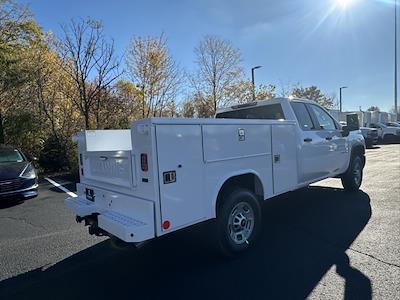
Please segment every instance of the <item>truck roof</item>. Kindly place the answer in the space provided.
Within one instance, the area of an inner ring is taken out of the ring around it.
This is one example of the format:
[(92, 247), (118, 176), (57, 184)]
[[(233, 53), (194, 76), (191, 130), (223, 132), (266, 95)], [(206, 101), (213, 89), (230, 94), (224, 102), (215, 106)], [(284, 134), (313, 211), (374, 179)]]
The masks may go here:
[(287, 120), (258, 119), (227, 119), (205, 118), (159, 118), (155, 117), (155, 118), (144, 119), (136, 121), (131, 122), (131, 124), (140, 124), (148, 122), (149, 119), (151, 124), (168, 125), (218, 125), (222, 124), (227, 125), (238, 125), (242, 124), (251, 125), (258, 125), (262, 124), (266, 125), (279, 124), (295, 124), (295, 121)]
[(295, 98), (289, 97), (291, 98), (285, 97), (281, 97), (277, 98), (274, 98), (256, 101), (243, 104), (235, 105), (229, 107), (219, 108), (216, 113), (217, 114), (224, 112), (238, 110), (248, 108), (248, 107), (263, 106), (286, 102), (296, 101), (297, 102), (313, 103), (315, 104), (316, 102), (311, 100), (299, 98)]

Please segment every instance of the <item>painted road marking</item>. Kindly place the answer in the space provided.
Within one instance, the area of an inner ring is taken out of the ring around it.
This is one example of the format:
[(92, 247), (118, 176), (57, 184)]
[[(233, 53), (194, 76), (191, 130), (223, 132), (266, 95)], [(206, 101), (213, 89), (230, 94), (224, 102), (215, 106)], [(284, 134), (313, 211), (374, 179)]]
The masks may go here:
[(43, 178), (53, 185), (66, 193), (70, 196), (73, 197), (77, 197), (77, 195), (58, 183), (51, 179), (46, 177), (47, 178)]

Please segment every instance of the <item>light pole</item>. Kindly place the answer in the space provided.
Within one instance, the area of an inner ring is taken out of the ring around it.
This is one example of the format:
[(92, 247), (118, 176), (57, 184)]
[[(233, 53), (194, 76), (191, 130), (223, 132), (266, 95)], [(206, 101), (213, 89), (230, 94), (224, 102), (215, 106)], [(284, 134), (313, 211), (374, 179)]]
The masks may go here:
[(395, 43), (394, 48), (394, 91), (394, 108), (396, 116), (397, 119), (398, 108), (397, 105), (397, 0), (395, 0), (395, 25), (394, 36), (395, 34), (394, 43)]
[(342, 112), (342, 89), (349, 88), (346, 86), (342, 86), (344, 87), (340, 87), (339, 91), (340, 89), (339, 102), (340, 112)]
[(251, 68), (252, 84), (252, 91), (253, 101), (255, 101), (255, 83), (254, 74), (254, 70), (257, 69), (261, 68), (263, 66), (258, 65), (260, 66), (256, 66), (252, 68)]

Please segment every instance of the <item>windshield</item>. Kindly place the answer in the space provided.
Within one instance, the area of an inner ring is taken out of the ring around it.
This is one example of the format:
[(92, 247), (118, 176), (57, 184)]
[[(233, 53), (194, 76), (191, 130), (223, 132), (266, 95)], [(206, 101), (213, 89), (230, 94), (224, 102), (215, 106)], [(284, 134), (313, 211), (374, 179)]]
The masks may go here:
[(400, 127), (400, 124), (394, 123), (388, 122), (390, 123), (386, 123), (387, 126), (394, 127)]
[(0, 163), (23, 162), (22, 161), (24, 160), (22, 156), (17, 149), (0, 149)]

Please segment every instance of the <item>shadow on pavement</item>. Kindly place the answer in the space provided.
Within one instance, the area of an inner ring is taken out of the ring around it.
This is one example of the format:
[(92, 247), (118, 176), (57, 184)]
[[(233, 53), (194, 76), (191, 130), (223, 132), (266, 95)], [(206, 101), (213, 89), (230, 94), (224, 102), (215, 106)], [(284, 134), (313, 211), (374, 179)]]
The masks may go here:
[(365, 275), (351, 266), (349, 259), (345, 252), (365, 226), (371, 217), (370, 197), (362, 192), (349, 194), (340, 189), (312, 187), (266, 201), (263, 207), (263, 232), (259, 242), (251, 251), (235, 260), (224, 260), (214, 255), (206, 241), (209, 234), (208, 223), (183, 230), (155, 240), (137, 251), (133, 250), (119, 251), (111, 248), (108, 240), (104, 241), (71, 256), (45, 270), (37, 269), (0, 282), (0, 299), (114, 299), (118, 297), (128, 297), (132, 299), (215, 299), (303, 299), (307, 297), (331, 267), (336, 265), (336, 273), (345, 279), (345, 299), (371, 299), (371, 282)]
[(375, 146), (368, 147), (365, 149), (372, 150), (376, 150), (382, 148), (379, 146), (373, 145)]
[(4, 209), (19, 205), (23, 203), (24, 201), (22, 199), (18, 198), (0, 198), (0, 209)]
[(14, 197), (4, 198), (0, 198), (0, 209), (5, 209), (19, 205), (36, 198), (38, 196), (26, 197), (26, 198), (19, 196), (12, 196)]

